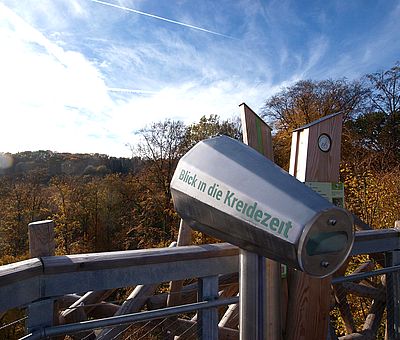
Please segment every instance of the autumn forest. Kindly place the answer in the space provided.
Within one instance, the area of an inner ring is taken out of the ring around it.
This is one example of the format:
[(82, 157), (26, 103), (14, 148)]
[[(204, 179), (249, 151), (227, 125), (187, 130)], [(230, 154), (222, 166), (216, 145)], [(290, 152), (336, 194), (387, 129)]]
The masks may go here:
[[(28, 258), (28, 241), (27, 226), (29, 222), (47, 219), (54, 219), (56, 227), (56, 254), (65, 254), (132, 249), (166, 246), (177, 237), (179, 218), (173, 208), (169, 186), (178, 159), (198, 141), (215, 135), (224, 134), (241, 140), (240, 118), (222, 119), (217, 115), (213, 114), (202, 118), (189, 126), (180, 121), (168, 120), (154, 123), (138, 132), (141, 141), (132, 146), (132, 158), (117, 158), (104, 155), (60, 154), (49, 151), (26, 152), (17, 154), (1, 154), (2, 158), (9, 160), (0, 162), (0, 265)], [(260, 114), (273, 128), (275, 161), (287, 171), (289, 163), (291, 131), (326, 115), (338, 112), (344, 112), (344, 125), (342, 141), (341, 181), (345, 183), (346, 207), (374, 228), (393, 227), (394, 221), (400, 218), (400, 66), (398, 62), (390, 69), (366, 75), (357, 80), (350, 81), (346, 79), (303, 80), (281, 90), (266, 100)], [(197, 242), (206, 242), (205, 235), (197, 235)]]

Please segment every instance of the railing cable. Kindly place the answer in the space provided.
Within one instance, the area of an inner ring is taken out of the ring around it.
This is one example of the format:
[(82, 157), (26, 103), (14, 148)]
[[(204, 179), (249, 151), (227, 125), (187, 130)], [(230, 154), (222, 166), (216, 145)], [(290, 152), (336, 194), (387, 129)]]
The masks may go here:
[(27, 319), (27, 316), (26, 316), (24, 317), (23, 317), (17, 320), (15, 320), (7, 324), (0, 326), (0, 331), (13, 325), (23, 321)]

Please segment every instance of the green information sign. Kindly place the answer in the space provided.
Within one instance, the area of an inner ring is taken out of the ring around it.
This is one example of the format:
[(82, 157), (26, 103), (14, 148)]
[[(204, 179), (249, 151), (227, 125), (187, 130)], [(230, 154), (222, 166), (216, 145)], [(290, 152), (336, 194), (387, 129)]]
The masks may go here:
[(326, 199), (335, 205), (344, 208), (344, 187), (343, 183), (323, 182), (305, 182), (305, 184)]

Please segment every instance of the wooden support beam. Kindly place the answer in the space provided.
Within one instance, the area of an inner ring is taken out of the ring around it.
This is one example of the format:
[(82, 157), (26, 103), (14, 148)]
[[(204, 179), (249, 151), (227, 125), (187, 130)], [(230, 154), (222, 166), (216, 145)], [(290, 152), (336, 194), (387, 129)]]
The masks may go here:
[(372, 338), (375, 338), (384, 313), (385, 308), (386, 304), (385, 299), (381, 299), (377, 300), (374, 300), (372, 304), (369, 312), (363, 326), (363, 331), (371, 331), (372, 333)]
[(229, 305), (227, 310), (224, 314), (219, 323), (219, 327), (226, 327), (236, 329), (238, 328), (239, 320), (239, 305), (237, 304), (233, 304)]
[[(290, 173), (302, 182), (339, 182), (339, 174), (340, 152), (341, 146), (342, 114), (334, 114), (298, 129), (293, 132), (290, 165)], [(307, 340), (317, 340), (326, 339), (328, 331), (331, 277), (320, 279), (313, 278), (299, 271), (289, 270), (289, 302), (287, 314), (286, 339)]]
[(60, 310), (63, 310), (69, 307), (83, 296), (76, 294), (67, 294), (63, 296), (62, 296), (57, 299), (58, 307), (59, 305)]
[[(347, 292), (343, 285), (344, 284), (337, 284), (333, 286), (333, 293), (343, 320), (346, 328), (346, 332), (350, 334), (356, 332), (356, 328), (352, 313), (347, 299)], [(342, 267), (333, 274), (336, 277), (344, 276), (350, 259), (347, 259), (345, 263), (341, 266)], [(329, 333), (332, 333), (330, 326)], [(332, 305), (330, 309), (334, 308)]]
[[(197, 282), (191, 284), (183, 286), (181, 293), (181, 297), (180, 304), (187, 304), (192, 303), (197, 301), (197, 294), (198, 286)], [(161, 293), (163, 294), (158, 294), (150, 297), (147, 302), (147, 305), (150, 310), (156, 309), (160, 309), (166, 307), (168, 293)], [(238, 273), (232, 273), (219, 276), (219, 286), (223, 287), (227, 285), (238, 285)]]
[[(167, 301), (166, 304), (168, 307), (176, 305), (180, 303), (188, 303), (187, 297), (183, 298), (182, 302), (182, 291), (184, 280), (178, 281), (170, 281), (170, 292), (167, 297)], [(192, 241), (192, 230), (188, 224), (183, 220), (181, 220), (180, 225), (179, 231), (178, 235), (177, 246), (183, 246), (190, 245)], [(223, 290), (223, 296), (228, 296), (226, 295), (233, 296), (228, 294), (226, 289)], [(192, 291), (191, 297), (195, 299), (195, 291)], [(153, 301), (149, 301), (150, 306), (155, 303), (153, 298)], [(175, 322), (175, 318), (171, 318), (171, 322)], [(197, 313), (194, 319), (197, 319)], [(197, 288), (197, 284), (193, 286)]]
[(356, 328), (355, 324), (347, 298), (347, 292), (345, 288), (344, 289), (343, 284), (336, 284), (338, 285), (334, 285), (334, 292), (335, 298), (337, 302), (339, 310), (345, 325), (346, 331), (348, 333), (352, 333), (356, 332)]
[[(139, 285), (135, 287), (133, 291), (124, 302), (114, 315), (115, 316), (138, 312), (145, 304), (148, 298), (153, 295), (159, 284), (158, 282), (157, 284), (143, 285)], [(122, 338), (123, 331), (128, 327), (124, 326), (119, 326), (111, 328), (103, 329), (96, 337), (97, 339), (106, 340), (117, 339)], [(176, 247), (176, 242), (172, 242), (168, 248), (172, 248)]]
[(372, 304), (366, 319), (364, 323), (362, 331), (346, 335), (346, 336), (339, 337), (339, 340), (372, 340), (376, 339), (377, 334), (385, 309), (385, 300), (374, 300)]
[[(218, 278), (219, 284), (218, 282), (219, 288), (219, 299), (228, 298), (238, 294), (239, 285), (237, 281), (237, 275), (236, 280), (232, 283), (226, 283), (236, 276), (229, 275), (229, 276), (225, 275)], [(197, 296), (194, 296), (193, 291), (198, 292), (198, 284), (194, 283), (183, 287), (182, 292), (182, 298), (181, 303), (186, 304), (198, 301)], [(219, 317), (222, 317), (224, 311), (227, 307), (220, 307), (218, 310)], [(191, 301), (186, 300), (186, 296), (185, 291), (190, 292)], [(236, 329), (239, 321), (238, 314), (239, 312), (237, 307), (236, 310), (236, 317), (237, 315), (236, 322)], [(192, 317), (191, 321), (197, 321), (198, 315), (197, 313)], [(170, 323), (175, 324), (177, 318), (171, 318)], [(179, 336), (175, 336), (174, 340), (182, 339)], [(223, 325), (219, 324), (219, 326), (224, 327)], [(158, 308), (162, 308), (160, 305)]]
[(383, 316), (385, 308), (385, 302), (381, 300), (374, 300), (371, 307), (364, 324), (362, 331), (346, 335), (338, 338), (340, 340), (372, 340), (376, 339), (377, 332)]
[(383, 288), (377, 288), (351, 282), (343, 282), (342, 285), (347, 294), (353, 294), (358, 296), (372, 299), (381, 300), (386, 298), (386, 294)]
[(102, 302), (98, 304), (97, 303), (96, 307), (89, 312), (87, 312), (88, 317), (97, 318), (102, 318), (112, 316), (119, 310), (120, 306), (120, 305), (115, 304), (106, 302)]
[(352, 273), (353, 274), (355, 274), (363, 272), (368, 272), (373, 270), (375, 266), (373, 262), (371, 261), (366, 261), (358, 266)]
[[(122, 315), (132, 313), (138, 312), (144, 305), (149, 297), (153, 295), (155, 290), (158, 286), (158, 284), (153, 285), (138, 285), (128, 297), (121, 306), (115, 313), (114, 316)], [(124, 326), (119, 326), (102, 330), (96, 337), (96, 339), (106, 340), (107, 339), (118, 339), (122, 338), (123, 333), (127, 326), (123, 325)]]
[[(238, 340), (239, 338), (239, 331), (237, 330), (226, 327), (223, 327), (219, 326), (218, 329), (218, 339), (221, 340)], [(177, 320), (178, 326), (181, 330), (182, 334), (185, 330), (194, 328), (197, 324), (197, 322), (195, 321), (180, 318)]]
[[(241, 310), (241, 337), (247, 337), (256, 334), (260, 337), (265, 337), (270, 340), (280, 340), (282, 335), (281, 312), (281, 273), (280, 264), (272, 260), (256, 255), (242, 249), (240, 259), (246, 262), (248, 266), (261, 269), (253, 271), (245, 270), (246, 275), (241, 275), (241, 283), (240, 294), (242, 295), (240, 308)], [(253, 110), (244, 103), (240, 104), (243, 135), (243, 142), (259, 152), (269, 159), (273, 161), (273, 153), (271, 129)], [(257, 301), (247, 301), (252, 295)], [(261, 322), (256, 325), (258, 318)], [(247, 293), (246, 297), (242, 296)]]
[[(88, 315), (92, 314), (92, 312), (100, 306), (96, 306), (103, 301), (112, 294), (115, 290), (104, 290), (100, 291), (92, 291), (88, 292), (75, 301), (67, 307), (64, 311), (60, 313), (60, 323), (71, 323), (86, 320)], [(108, 314), (103, 316), (109, 316)], [(104, 308), (101, 309), (104, 310)]]
[[(181, 299), (180, 292), (183, 286), (184, 280), (180, 280), (178, 281), (171, 281), (170, 284), (170, 290), (169, 288), (170, 293), (167, 299), (167, 306), (174, 306), (179, 304)], [(181, 220), (180, 223), (179, 231), (178, 235), (177, 246), (186, 246), (192, 244), (192, 230), (188, 224), (185, 221)]]
[(339, 337), (338, 340), (372, 340), (371, 337), (371, 332), (369, 331), (364, 331), (362, 332), (357, 332), (343, 336)]
[(220, 285), (220, 298), (228, 298), (237, 295), (239, 290), (239, 284), (237, 281), (236, 283), (225, 285), (222, 288)]

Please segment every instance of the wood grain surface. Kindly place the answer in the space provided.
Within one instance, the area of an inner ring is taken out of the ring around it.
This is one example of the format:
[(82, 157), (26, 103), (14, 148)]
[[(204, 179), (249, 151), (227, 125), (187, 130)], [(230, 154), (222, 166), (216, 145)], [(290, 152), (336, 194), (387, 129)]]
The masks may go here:
[[(293, 270), (289, 270), (289, 300), (287, 314), (286, 339), (307, 340), (317, 340), (326, 339), (328, 330), (331, 290), (331, 277), (321, 279), (313, 278), (302, 272)], [(303, 131), (308, 135), (308, 141), (302, 145), (301, 143), (292, 143), (297, 145), (295, 152), (292, 152), (292, 156), (298, 157), (307, 155), (306, 160), (302, 159), (297, 159), (295, 163), (297, 168), (291, 167), (292, 175), (305, 174), (305, 178), (297, 178), (303, 181), (330, 182), (337, 182), (339, 178), (340, 148), (341, 144), (342, 119), (342, 115), (338, 114), (310, 126)], [(322, 152), (318, 146), (318, 138), (323, 133), (328, 134), (332, 141), (330, 150), (327, 152)], [(293, 132), (303, 134), (301, 128)], [(308, 150), (300, 150), (305, 146)]]
[[(282, 336), (281, 309), (281, 298), (282, 292), (281, 287), (287, 287), (281, 279), (281, 271), (279, 263), (269, 259), (265, 259), (265, 277), (266, 281), (265, 285), (264, 300), (260, 307), (265, 309), (264, 316), (264, 334), (267, 339), (272, 340), (280, 340)], [(243, 135), (243, 142), (259, 152), (269, 159), (273, 161), (273, 153), (271, 129), (253, 110), (244, 103), (240, 104), (241, 112), (241, 116)]]

